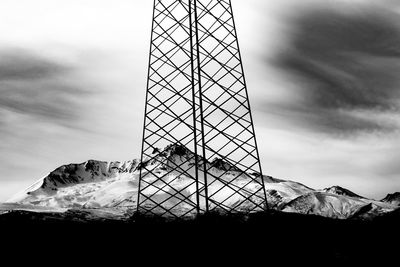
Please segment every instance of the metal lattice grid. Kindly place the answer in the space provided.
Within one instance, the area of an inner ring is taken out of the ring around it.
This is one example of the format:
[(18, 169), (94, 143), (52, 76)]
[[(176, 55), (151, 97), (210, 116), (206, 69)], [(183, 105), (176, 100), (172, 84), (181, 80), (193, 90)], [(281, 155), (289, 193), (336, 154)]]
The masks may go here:
[[(233, 14), (230, 0), (154, 0), (154, 8), (143, 136), (142, 153), (137, 204), (139, 213), (178, 217), (218, 210), (232, 213), (261, 211), (267, 208), (266, 195), (255, 134)], [(163, 152), (159, 149), (167, 147)]]

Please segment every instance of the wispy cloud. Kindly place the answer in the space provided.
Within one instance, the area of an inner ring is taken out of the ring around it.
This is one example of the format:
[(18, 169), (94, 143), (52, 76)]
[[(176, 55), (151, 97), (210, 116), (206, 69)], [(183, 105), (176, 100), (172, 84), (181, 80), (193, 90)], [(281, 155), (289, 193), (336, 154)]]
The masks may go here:
[(297, 122), (314, 130), (337, 134), (352, 134), (362, 132), (380, 131), (385, 132), (396, 130), (398, 126), (383, 115), (399, 113), (400, 109), (400, 36), (400, 15), (385, 8), (371, 8), (364, 5), (356, 8), (350, 8), (346, 5), (346, 10), (339, 8), (310, 8), (292, 17), (289, 23), (288, 41), (282, 50), (278, 52), (274, 64), (282, 70), (286, 77), (298, 85), (297, 90), (292, 92), (295, 100), (284, 104), (275, 103), (274, 108), (276, 112), (286, 115)]
[[(69, 66), (24, 50), (10, 49), (2, 49), (0, 52), (1, 63), (0, 61), (0, 110), (4, 110), (18, 114), (28, 116), (58, 124), (68, 125), (79, 119), (79, 110), (76, 103), (82, 96), (86, 96), (91, 93), (84, 88), (79, 87), (69, 74), (74, 70), (73, 66)], [(5, 118), (0, 116), (0, 126), (5, 124)]]

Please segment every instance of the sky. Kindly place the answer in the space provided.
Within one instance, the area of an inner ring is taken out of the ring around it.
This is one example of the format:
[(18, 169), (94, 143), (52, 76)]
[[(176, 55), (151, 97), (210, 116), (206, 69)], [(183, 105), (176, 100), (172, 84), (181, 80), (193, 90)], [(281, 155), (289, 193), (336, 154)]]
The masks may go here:
[[(297, 181), (317, 189), (337, 185), (345, 187), (367, 197), (381, 199), (388, 193), (400, 191), (400, 131), (400, 89), (400, 14), (399, 1), (337, 0), (272, 1), (258, 0), (232, 0), (255, 125), (263, 170), (264, 174)], [(111, 161), (132, 159), (140, 156), (152, 9), (152, 1), (123, 0), (0, 0), (0, 201), (4, 201), (61, 165), (69, 163), (77, 163), (92, 159)]]

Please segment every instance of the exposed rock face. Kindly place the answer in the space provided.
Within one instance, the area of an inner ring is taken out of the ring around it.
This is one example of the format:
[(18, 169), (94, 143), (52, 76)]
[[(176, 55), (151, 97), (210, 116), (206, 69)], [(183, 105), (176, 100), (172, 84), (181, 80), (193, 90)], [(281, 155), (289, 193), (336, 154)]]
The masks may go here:
[(380, 201), (388, 203), (395, 205), (400, 206), (400, 192), (395, 192), (397, 193), (389, 194), (385, 197), (385, 198)]

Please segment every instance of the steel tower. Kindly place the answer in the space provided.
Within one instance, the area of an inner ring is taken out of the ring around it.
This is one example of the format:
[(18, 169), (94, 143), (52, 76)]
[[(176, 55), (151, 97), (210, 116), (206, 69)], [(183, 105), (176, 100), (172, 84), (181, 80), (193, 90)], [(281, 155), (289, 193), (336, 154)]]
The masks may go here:
[[(230, 213), (261, 211), (267, 209), (267, 201), (251, 111), (232, 9), (231, 0), (154, 0), (154, 6), (144, 124), (137, 207), (140, 214), (180, 217), (213, 211), (222, 211)], [(168, 160), (166, 155), (160, 155), (160, 149), (168, 147), (183, 156), (178, 160)]]

